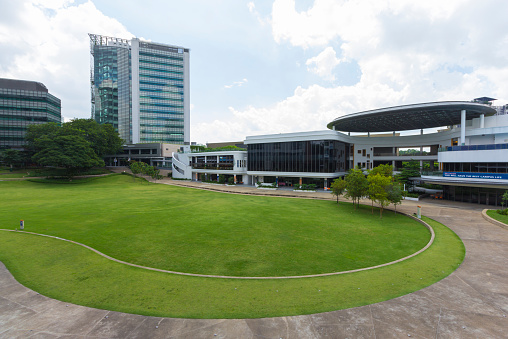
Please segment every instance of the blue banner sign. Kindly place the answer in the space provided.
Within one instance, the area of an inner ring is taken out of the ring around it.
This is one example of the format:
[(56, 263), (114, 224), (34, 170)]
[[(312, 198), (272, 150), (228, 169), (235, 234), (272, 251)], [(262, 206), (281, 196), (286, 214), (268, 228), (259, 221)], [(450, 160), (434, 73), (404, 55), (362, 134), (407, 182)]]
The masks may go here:
[(508, 180), (508, 173), (479, 173), (459, 172), (443, 172), (443, 177), (464, 178), (485, 179), (499, 179)]

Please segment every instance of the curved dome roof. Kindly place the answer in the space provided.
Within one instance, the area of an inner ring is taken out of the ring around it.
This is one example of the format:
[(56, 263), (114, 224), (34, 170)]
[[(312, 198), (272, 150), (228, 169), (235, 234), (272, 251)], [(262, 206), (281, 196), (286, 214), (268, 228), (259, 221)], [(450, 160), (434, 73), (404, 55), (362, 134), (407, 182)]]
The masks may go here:
[(487, 105), (471, 102), (448, 101), (444, 102), (438, 102), (406, 105), (372, 110), (349, 114), (335, 119), (327, 125), (328, 128), (348, 132), (376, 132), (399, 131), (432, 128), (460, 124), (461, 120), (461, 111), (466, 109), (466, 120), (477, 118), (482, 114), (489, 115), (495, 114), (496, 110)]

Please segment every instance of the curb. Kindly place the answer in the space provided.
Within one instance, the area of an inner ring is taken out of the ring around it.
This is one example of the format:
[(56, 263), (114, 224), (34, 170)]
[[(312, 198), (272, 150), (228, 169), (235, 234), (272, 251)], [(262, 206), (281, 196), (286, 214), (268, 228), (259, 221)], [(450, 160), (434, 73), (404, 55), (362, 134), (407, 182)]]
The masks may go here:
[(481, 213), (483, 218), (487, 221), (495, 225), (503, 228), (508, 230), (508, 225), (504, 223), (494, 219), (486, 214), (489, 209), (483, 209)]

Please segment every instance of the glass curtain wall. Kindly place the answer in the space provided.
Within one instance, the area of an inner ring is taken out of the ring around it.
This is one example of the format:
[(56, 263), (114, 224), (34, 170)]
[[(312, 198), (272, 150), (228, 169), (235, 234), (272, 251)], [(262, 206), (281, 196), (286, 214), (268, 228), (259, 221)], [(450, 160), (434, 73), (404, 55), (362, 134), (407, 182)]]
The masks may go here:
[(349, 145), (342, 142), (330, 140), (317, 140), (313, 141), (303, 141), (272, 143), (252, 144), (248, 144), (248, 171), (294, 172), (332, 173), (341, 172), (345, 172), (348, 168), (346, 159), (349, 157)]
[(61, 124), (61, 104), (59, 99), (48, 93), (40, 91), (31, 91), (5, 88), (7, 89), (0, 89), (0, 148), (22, 147), (25, 143), (24, 139), (26, 131), (29, 125), (51, 122)]
[(112, 125), (118, 131), (121, 138), (127, 141), (131, 140), (131, 133), (130, 74), (129, 49), (122, 47), (95, 45), (93, 53), (94, 57), (94, 97), (95, 101), (94, 118), (97, 122), (102, 124), (107, 123)]
[(154, 44), (140, 42), (139, 59), (140, 103), (140, 141), (147, 142), (184, 143), (184, 55), (182, 49)]

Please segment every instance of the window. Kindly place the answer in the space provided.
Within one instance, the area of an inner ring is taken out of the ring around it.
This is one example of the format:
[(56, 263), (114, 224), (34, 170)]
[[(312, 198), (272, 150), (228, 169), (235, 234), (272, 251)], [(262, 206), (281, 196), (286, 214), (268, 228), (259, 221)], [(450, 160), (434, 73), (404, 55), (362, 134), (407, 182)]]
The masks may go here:
[(365, 156), (366, 156), (366, 149), (363, 149), (362, 151), (362, 155)]
[(360, 154), (363, 152), (360, 150), (359, 149), (357, 153)]

